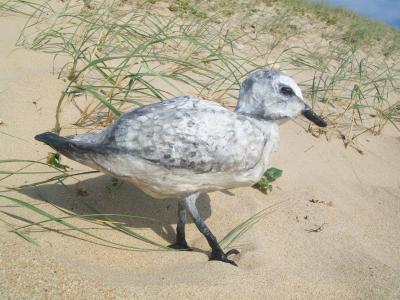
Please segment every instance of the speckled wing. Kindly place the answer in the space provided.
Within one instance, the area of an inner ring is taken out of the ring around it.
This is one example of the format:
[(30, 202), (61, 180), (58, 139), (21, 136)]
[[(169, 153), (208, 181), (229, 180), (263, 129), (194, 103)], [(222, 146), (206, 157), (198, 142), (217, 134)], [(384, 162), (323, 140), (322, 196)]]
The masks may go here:
[(253, 168), (260, 159), (267, 139), (259, 122), (255, 119), (234, 113), (213, 102), (190, 97), (179, 97), (174, 99), (164, 101), (133, 110), (124, 114), (110, 127), (104, 131), (101, 138), (100, 147), (106, 151), (117, 152), (131, 155), (162, 166), (169, 169), (176, 168), (190, 169), (196, 173), (245, 170)]

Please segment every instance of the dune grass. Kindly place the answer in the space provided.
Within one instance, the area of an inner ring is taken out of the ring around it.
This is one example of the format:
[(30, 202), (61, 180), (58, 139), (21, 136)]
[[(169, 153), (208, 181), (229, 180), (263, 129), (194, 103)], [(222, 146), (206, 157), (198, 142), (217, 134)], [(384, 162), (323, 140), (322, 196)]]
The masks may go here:
[[(247, 71), (243, 64), (252, 65), (251, 61), (221, 51), (221, 45), (225, 45), (223, 28), (211, 26), (209, 21), (200, 22), (196, 20), (184, 23), (177, 17), (168, 17), (148, 11), (129, 10), (122, 8), (119, 3), (106, 1), (98, 4), (97, 10), (89, 10), (68, 0), (57, 13), (33, 15), (27, 23), (18, 41), (17, 45), (66, 57), (68, 62), (60, 69), (60, 77), (65, 77), (67, 81), (66, 87), (60, 96), (56, 113), (55, 132), (61, 131), (60, 110), (65, 99), (79, 103), (80, 95), (97, 100), (82, 108), (81, 118), (74, 124), (83, 127), (89, 124), (106, 125), (129, 108), (139, 106), (149, 101), (165, 99), (190, 93), (220, 101), (231, 96), (230, 91), (236, 87)], [(51, 24), (42, 28), (36, 23)]]
[[(343, 30), (350, 30), (346, 20), (368, 24), (370, 29), (385, 31), (380, 37), (386, 46), (397, 39), (398, 31), (366, 20), (340, 9), (332, 9), (322, 5), (287, 0), (282, 2), (270, 1), (264, 4), (255, 1), (234, 3), (226, 0), (206, 4), (193, 1), (172, 1), (168, 9), (177, 13), (161, 13), (152, 7), (158, 2), (145, 2), (140, 9), (131, 9), (116, 1), (93, 2), (90, 9), (82, 3), (68, 1), (58, 4), (57, 10), (47, 2), (32, 13), (31, 3), (28, 7), (30, 17), (18, 41), (19, 46), (50, 53), (65, 63), (58, 76), (66, 80), (66, 86), (59, 97), (54, 128), (54, 132), (60, 132), (62, 125), (60, 111), (65, 102), (73, 102), (79, 109), (80, 116), (73, 125), (79, 128), (89, 128), (103, 127), (113, 121), (123, 111), (155, 100), (190, 94), (224, 103), (236, 98), (241, 79), (254, 69), (276, 67), (299, 75), (299, 81), (313, 106), (317, 106), (330, 121), (331, 126), (350, 143), (362, 132), (380, 133), (387, 123), (396, 126), (399, 114), (400, 54), (394, 50), (389, 57), (375, 52), (382, 50), (379, 46), (371, 47), (379, 41), (370, 34), (371, 42), (349, 43), (343, 34)], [(311, 39), (307, 36), (308, 32), (300, 28), (306, 26), (310, 14), (319, 15), (329, 26), (329, 16), (340, 17), (342, 29), (330, 30), (319, 23), (313, 24), (321, 30), (320, 37)], [(365, 52), (367, 47), (375, 51), (373, 57)], [(227, 7), (233, 9), (232, 14), (223, 13)], [(207, 14), (198, 16), (197, 10), (203, 12), (209, 9)]]
[(347, 44), (355, 48), (375, 46), (375, 50), (379, 50), (386, 58), (397, 52), (398, 56), (400, 49), (400, 31), (384, 24), (359, 15), (340, 7), (333, 7), (328, 5), (323, 1), (287, 0), (274, 0), (273, 2), (280, 5), (287, 13), (303, 16), (307, 15), (313, 17), (315, 17), (324, 22), (328, 25), (335, 26), (335, 32), (332, 33), (331, 39), (338, 38)]
[[(341, 8), (333, 8), (322, 3), (299, 0), (269, 1), (211, 1), (206, 3), (201, 1), (190, 1), (190, 9), (177, 0), (172, 3), (179, 8), (178, 12), (189, 17), (194, 10), (207, 12), (207, 16), (217, 22), (228, 22), (232, 31), (247, 33), (234, 41), (246, 47), (247, 55), (255, 54), (253, 59), (260, 65), (268, 65), (288, 71), (296, 77), (302, 86), (306, 96), (329, 121), (331, 131), (336, 131), (346, 147), (350, 145), (360, 150), (357, 145), (357, 138), (367, 132), (378, 135), (388, 124), (398, 129), (399, 110), (400, 62), (400, 31), (378, 22), (372, 21)], [(309, 129), (315, 135), (326, 134), (325, 130)]]
[[(301, 32), (302, 23), (298, 20), (304, 20), (312, 24), (316, 24), (320, 22), (335, 30), (329, 31), (329, 36), (330, 40), (338, 40), (343, 41), (347, 44), (357, 48), (363, 47), (366, 48), (374, 46), (374, 51), (378, 51), (386, 57), (396, 54), (399, 55), (400, 47), (400, 31), (392, 27), (356, 14), (343, 8), (330, 6), (323, 0), (269, 0), (265, 1), (253, 0), (247, 1), (217, 0), (204, 2), (199, 0), (195, 1), (173, 0), (171, 6), (174, 10), (191, 15), (201, 15), (203, 18), (207, 16), (215, 16), (215, 12), (219, 12), (223, 15), (229, 17), (239, 13), (243, 22), (250, 21), (252, 16), (259, 16), (268, 10), (269, 14), (266, 18), (259, 18), (257, 25), (265, 29), (276, 33)], [(321, 30), (320, 34), (326, 34)]]
[[(188, 94), (210, 99), (225, 104), (237, 97), (240, 82), (252, 69), (278, 67), (298, 77), (307, 97), (329, 121), (328, 130), (336, 130), (347, 145), (353, 145), (359, 135), (368, 132), (379, 134), (388, 123), (397, 128), (400, 120), (399, 79), (398, 32), (381, 25), (376, 26), (362, 18), (354, 18), (353, 14), (295, 0), (262, 2), (257, 1), (235, 2), (229, 0), (205, 2), (187, 1), (170, 1), (167, 12), (156, 9), (157, 1), (144, 2), (135, 7), (120, 1), (85, 2), (67, 1), (32, 1), (0, 0), (0, 14), (16, 14), (26, 16), (27, 22), (18, 40), (18, 46), (49, 53), (62, 63), (57, 75), (65, 81), (65, 87), (60, 93), (56, 110), (53, 131), (58, 133), (72, 124), (63, 124), (62, 108), (79, 109), (79, 116), (72, 126), (83, 131), (101, 128), (109, 124), (124, 111), (157, 100)], [(28, 234), (32, 228), (48, 228), (49, 223), (56, 223), (74, 231), (85, 240), (114, 248), (137, 251), (172, 250), (136, 232), (124, 224), (114, 221), (114, 217), (142, 218), (137, 216), (103, 214), (96, 211), (83, 215), (59, 208), (57, 215), (8, 193), (51, 182), (63, 184), (66, 179), (79, 179), (92, 171), (75, 171), (64, 168), (58, 158), (52, 156), (47, 161), (1, 160), (0, 183), (14, 175), (30, 179), (18, 186), (4, 188), (0, 193), (1, 198), (28, 210), (41, 219), (12, 229), (18, 235), (33, 244), (38, 244)], [(143, 247), (127, 245), (106, 239), (76, 224), (78, 220), (110, 228), (144, 243)], [(221, 244), (227, 248), (272, 210), (264, 209), (240, 224), (220, 240)], [(310, 22), (320, 29), (320, 35), (310, 42), (306, 28)], [(317, 136), (327, 131), (316, 131), (310, 126), (309, 131)], [(30, 168), (39, 165), (45, 169)], [(317, 22), (311, 16), (319, 16)], [(148, 218), (147, 222), (159, 222)], [(387, 47), (380, 47), (383, 42)]]

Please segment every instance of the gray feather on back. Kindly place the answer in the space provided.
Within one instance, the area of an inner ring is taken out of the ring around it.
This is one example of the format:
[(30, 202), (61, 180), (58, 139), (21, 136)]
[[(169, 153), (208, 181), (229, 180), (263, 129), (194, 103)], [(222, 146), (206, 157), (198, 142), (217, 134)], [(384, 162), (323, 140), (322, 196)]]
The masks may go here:
[(107, 153), (119, 153), (128, 154), (168, 168), (182, 168), (189, 169), (196, 173), (244, 170), (251, 169), (260, 160), (267, 138), (260, 123), (255, 119), (240, 115), (230, 111), (213, 102), (202, 100), (192, 97), (179, 97), (174, 99), (163, 101), (130, 111), (122, 115), (114, 124), (97, 134), (88, 134), (73, 138), (76, 142), (92, 144), (96, 152)]

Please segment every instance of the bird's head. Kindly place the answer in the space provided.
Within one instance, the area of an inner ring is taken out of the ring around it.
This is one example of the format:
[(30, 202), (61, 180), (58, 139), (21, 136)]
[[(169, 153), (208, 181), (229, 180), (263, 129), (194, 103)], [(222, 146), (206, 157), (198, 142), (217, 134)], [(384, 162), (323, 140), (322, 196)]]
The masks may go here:
[(238, 103), (236, 109), (237, 112), (260, 118), (267, 120), (277, 120), (285, 118), (293, 118), (301, 114), (320, 127), (327, 127), (326, 122), (313, 111), (303, 98), (300, 88), (293, 79), (280, 71), (272, 70), (260, 70), (251, 74), (243, 83), (240, 90)]

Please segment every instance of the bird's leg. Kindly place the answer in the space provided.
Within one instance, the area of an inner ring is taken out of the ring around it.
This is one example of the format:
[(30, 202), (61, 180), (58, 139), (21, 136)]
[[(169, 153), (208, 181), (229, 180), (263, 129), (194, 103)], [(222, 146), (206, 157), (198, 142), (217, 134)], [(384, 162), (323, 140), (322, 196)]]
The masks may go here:
[(228, 259), (228, 255), (233, 254), (237, 254), (240, 252), (234, 248), (226, 253), (225, 254), (219, 245), (217, 240), (205, 223), (200, 216), (196, 206), (196, 201), (200, 193), (195, 193), (190, 195), (184, 199), (185, 206), (200, 232), (204, 235), (208, 242), (208, 243), (212, 249), (211, 255), (210, 256), (210, 260), (216, 260), (229, 263), (237, 267), (237, 264), (233, 261)]
[(183, 200), (179, 200), (178, 205), (178, 219), (176, 231), (177, 231), (176, 239), (175, 243), (169, 246), (170, 247), (175, 249), (190, 250), (191, 250), (186, 241), (185, 237), (185, 233), (186, 213), (186, 208), (184, 202), (183, 204)]

